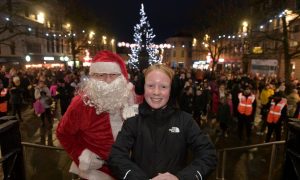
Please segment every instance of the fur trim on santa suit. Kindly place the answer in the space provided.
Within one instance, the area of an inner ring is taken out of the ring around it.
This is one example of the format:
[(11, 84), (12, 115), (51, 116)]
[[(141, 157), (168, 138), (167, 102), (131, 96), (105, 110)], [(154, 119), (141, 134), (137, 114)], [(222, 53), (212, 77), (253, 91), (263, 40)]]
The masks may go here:
[[(88, 179), (98, 179), (109, 180), (113, 179), (109, 169), (105, 162), (108, 158), (112, 145), (115, 141), (116, 137), (122, 126), (124, 116), (130, 117), (137, 114), (137, 106), (133, 104), (133, 100), (128, 88), (132, 88), (132, 84), (128, 83), (128, 75), (124, 61), (117, 55), (108, 51), (102, 51), (96, 55), (92, 61), (90, 69), (90, 74), (101, 73), (111, 74), (120, 72), (121, 76), (104, 86), (116, 85), (116, 88), (108, 88), (103, 90), (108, 90), (107, 97), (103, 94), (104, 101), (110, 101), (110, 99), (114, 99), (124, 101), (119, 108), (108, 108), (108, 110), (104, 110), (97, 106), (103, 105), (108, 105), (103, 102), (97, 100), (103, 96), (97, 96), (102, 93), (99, 89), (103, 88), (100, 79), (100, 86), (97, 86), (97, 82), (91, 79), (87, 81), (86, 89), (83, 87), (82, 91), (76, 96), (73, 99), (67, 111), (62, 118), (56, 130), (57, 137), (66, 151), (71, 157), (73, 161), (70, 170), (70, 172), (77, 174), (83, 178)], [(111, 95), (110, 90), (119, 90), (116, 95)], [(87, 92), (94, 90), (95, 93), (92, 99), (92, 94)], [(119, 84), (115, 84), (119, 82), (122, 87), (118, 88)], [(113, 105), (115, 105), (114, 101), (109, 102)]]
[(112, 53), (109, 51), (101, 51), (100, 53), (96, 54), (96, 55), (93, 59), (90, 67), (90, 71), (89, 74), (91, 75), (95, 73), (121, 73), (128, 81), (128, 73), (124, 61), (121, 57), (116, 54)]

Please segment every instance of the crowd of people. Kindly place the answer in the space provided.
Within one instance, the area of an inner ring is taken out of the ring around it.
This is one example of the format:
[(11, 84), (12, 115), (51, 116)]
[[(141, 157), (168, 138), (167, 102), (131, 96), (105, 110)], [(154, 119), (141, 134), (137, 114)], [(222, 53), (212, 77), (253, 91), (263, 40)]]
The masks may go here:
[[(8, 114), (16, 115), (22, 123), (22, 108), (27, 107), (34, 108), (36, 115), (41, 121), (41, 126), (51, 132), (54, 117), (58, 115), (60, 121), (56, 132), (61, 144), (69, 154), (73, 161), (70, 171), (86, 179), (112, 179), (116, 177), (126, 179), (173, 179), (180, 178), (187, 179), (191, 176), (201, 179), (209, 174), (215, 167), (217, 161), (214, 147), (211, 141), (202, 130), (206, 125), (218, 124), (216, 135), (226, 138), (230, 136), (236, 136), (247, 144), (252, 143), (253, 136), (265, 136), (265, 142), (270, 142), (275, 131), (274, 141), (282, 140), (282, 132), (286, 132), (286, 124), (289, 118), (300, 119), (300, 83), (296, 80), (286, 83), (273, 76), (260, 77), (236, 73), (228, 73), (220, 74), (194, 69), (172, 69), (164, 65), (153, 65), (143, 71), (128, 71), (124, 62), (119, 56), (108, 51), (102, 51), (95, 56), (90, 67), (73, 70), (56, 68), (50, 69), (6, 69), (3, 65), (0, 76), (0, 117)], [(190, 164), (186, 164), (188, 147), (195, 155)], [(258, 119), (259, 124), (256, 130), (256, 134), (252, 132), (255, 120)], [(235, 122), (237, 130), (236, 134), (232, 131), (232, 127)], [(41, 139), (41, 143), (45, 144), (45, 139)], [(183, 156), (176, 156), (177, 152)]]
[(8, 68), (3, 65), (0, 74), (0, 89), (1, 93), (0, 100), (0, 117), (8, 115), (16, 116), (22, 124), (24, 118), (22, 113), (29, 108), (35, 110), (36, 118), (40, 119), (41, 125), (41, 141), (38, 143), (45, 144), (46, 142), (45, 136), (48, 134), (48, 145), (52, 145), (52, 131), (54, 118), (59, 118), (64, 114), (79, 86), (79, 82), (86, 78), (85, 75), (87, 70), (83, 69), (73, 72), (71, 70), (58, 68), (48, 69), (28, 69), (14, 68), (16, 67)]
[[(287, 110), (286, 117), (298, 118), (299, 110), (299, 83), (294, 81), (288, 85), (275, 78), (264, 78), (252, 77), (244, 75), (236, 75), (226, 74), (211, 78), (209, 74), (205, 74), (197, 78), (197, 70), (193, 69), (176, 69), (173, 82), (175, 83), (173, 91), (172, 98), (176, 100), (176, 104), (180, 109), (193, 115), (193, 117), (200, 126), (208, 120), (216, 119), (220, 124), (221, 135), (228, 136), (228, 128), (230, 121), (238, 119), (239, 92), (244, 92), (245, 88), (248, 88), (251, 94), (255, 96), (255, 100), (253, 103), (253, 110), (251, 124), (245, 124), (246, 129), (251, 129), (252, 125), (257, 109), (261, 116), (261, 120), (257, 134), (263, 135), (267, 126), (267, 118), (271, 101), (275, 92), (279, 92), (280, 95), (287, 100)], [(75, 72), (71, 70), (55, 68), (51, 69), (30, 69), (24, 70), (12, 68), (6, 71), (3, 67), (0, 76), (0, 87), (1, 91), (0, 104), (0, 117), (8, 114), (15, 115), (22, 121), (22, 107), (27, 105), (31, 106), (38, 99), (40, 99), (45, 109), (44, 113), (40, 115), (43, 122), (46, 118), (49, 122), (49, 118), (53, 116), (53, 110), (50, 109), (52, 103), (60, 103), (56, 107), (61, 116), (65, 113), (81, 82), (88, 78), (88, 68), (77, 69)], [(129, 76), (129, 81), (137, 87), (140, 83), (141, 73), (132, 72)], [(138, 103), (142, 102), (143, 97), (139, 97), (143, 92), (136, 87), (136, 92), (135, 96), (139, 98)], [(261, 104), (255, 109), (257, 98)], [(244, 126), (240, 123), (240, 127)]]
[[(175, 87), (173, 95), (176, 100), (177, 105), (182, 110), (192, 114), (194, 119), (200, 127), (209, 123), (217, 123), (219, 128), (217, 133), (221, 136), (228, 137), (230, 126), (237, 122), (237, 135), (242, 141), (245, 137), (248, 143), (251, 143), (251, 140), (254, 135), (252, 132), (255, 120), (259, 121), (256, 134), (260, 136), (266, 135), (265, 140), (266, 142), (270, 141), (271, 132), (276, 129), (277, 133), (283, 129), (281, 125), (285, 125), (289, 118), (299, 118), (300, 98), (299, 99), (300, 89), (300, 84), (297, 80), (293, 80), (287, 84), (275, 76), (252, 76), (244, 74), (233, 74), (231, 73), (217, 74), (213, 76), (208, 72), (199, 74), (199, 70), (193, 69), (176, 69), (173, 82)], [(282, 98), (282, 103), (279, 105), (284, 105), (280, 112), (280, 118), (274, 122), (270, 123), (270, 113), (273, 107), (274, 100), (276, 105)], [(133, 80), (133, 84), (139, 86), (139, 79), (143, 78), (139, 73), (135, 73)], [(278, 134), (276, 140), (282, 139)], [(268, 127), (268, 131), (266, 133), (266, 127)], [(140, 94), (144, 92), (142, 90)]]

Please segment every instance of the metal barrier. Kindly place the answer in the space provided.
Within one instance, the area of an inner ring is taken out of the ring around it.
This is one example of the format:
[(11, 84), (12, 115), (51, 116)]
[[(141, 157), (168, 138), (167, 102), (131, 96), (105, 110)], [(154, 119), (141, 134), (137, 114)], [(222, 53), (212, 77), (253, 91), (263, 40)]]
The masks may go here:
[(69, 169), (71, 162), (71, 160), (68, 155), (63, 148), (36, 144), (24, 142), (22, 142), (24, 158), (24, 166), (26, 171), (25, 176), (26, 174), (26, 180), (37, 180), (35, 179), (50, 180), (56, 179), (63, 180), (68, 180), (72, 179), (72, 174), (69, 173)]
[[(237, 156), (238, 153), (236, 152), (241, 150), (243, 151), (248, 150), (245, 152), (257, 152), (258, 150), (258, 148), (267, 147), (271, 146), (272, 147), (271, 151), (270, 160), (268, 171), (268, 175), (267, 179), (269, 180), (273, 179), (273, 171), (279, 148), (279, 144), (281, 146), (285, 144), (285, 141), (277, 141), (273, 142), (267, 143), (253, 145), (245, 146), (241, 147), (229, 148), (218, 150), (218, 157), (219, 161), (216, 173), (216, 179), (226, 180), (225, 179), (225, 169), (228, 164), (227, 157), (229, 152), (235, 152), (235, 156)], [(232, 171), (236, 171), (238, 169), (232, 169)], [(283, 154), (282, 159), (284, 156)], [(221, 171), (221, 176), (220, 174)], [(221, 164), (221, 168), (220, 166)]]
[(295, 119), (291, 118), (290, 119), (287, 125), (289, 130), (288, 132), (286, 144), (286, 156), (285, 161), (284, 172), (283, 174), (285, 179), (300, 179), (300, 131), (300, 123), (299, 119)]
[(3, 179), (6, 180), (23, 180), (25, 172), (24, 171), (24, 166), (21, 142), (21, 137), (19, 129), (19, 121), (15, 119), (17, 118), (14, 116), (5, 116), (0, 118), (0, 134), (1, 152), (1, 156), (2, 156), (0, 161), (2, 166), (3, 172)]

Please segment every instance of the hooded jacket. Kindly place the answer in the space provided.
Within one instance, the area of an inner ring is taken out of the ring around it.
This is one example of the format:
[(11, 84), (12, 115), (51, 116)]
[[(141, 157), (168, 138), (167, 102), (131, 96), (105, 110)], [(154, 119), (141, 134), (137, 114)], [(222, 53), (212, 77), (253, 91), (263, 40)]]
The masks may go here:
[[(122, 128), (112, 149), (108, 162), (111, 170), (118, 179), (124, 179), (137, 180), (150, 179), (156, 176), (160, 173), (168, 172), (176, 176), (180, 179), (192, 180), (193, 179), (202, 179), (208, 175), (211, 171), (215, 169), (217, 162), (215, 149), (208, 136), (203, 133), (189, 114), (178, 110), (168, 105), (168, 106), (162, 109), (154, 110), (150, 108), (148, 104), (145, 102), (139, 106), (139, 115), (126, 120)], [(190, 149), (195, 158), (189, 163), (187, 163), (187, 156)]]

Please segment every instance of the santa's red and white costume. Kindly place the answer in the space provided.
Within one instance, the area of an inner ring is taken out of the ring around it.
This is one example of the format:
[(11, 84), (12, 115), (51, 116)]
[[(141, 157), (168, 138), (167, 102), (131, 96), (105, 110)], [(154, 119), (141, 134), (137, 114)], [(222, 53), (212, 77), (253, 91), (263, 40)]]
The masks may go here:
[[(110, 151), (118, 132), (120, 131), (124, 118), (132, 116), (135, 114), (137, 105), (132, 107), (131, 93), (129, 89), (128, 76), (124, 61), (117, 55), (108, 51), (100, 51), (93, 59), (90, 68), (90, 74), (97, 73), (106, 73), (108, 74), (117, 73), (121, 74), (121, 79), (117, 80), (120, 81), (125, 80), (124, 89), (122, 98), (125, 98), (127, 102), (123, 100), (122, 104), (112, 108), (106, 109), (102, 107), (101, 103), (96, 104), (98, 95), (96, 94), (93, 100), (88, 92), (90, 87), (82, 88), (83, 91), (74, 97), (66, 113), (65, 113), (57, 127), (56, 134), (61, 144), (73, 160), (70, 170), (70, 172), (78, 174), (81, 177), (87, 179), (94, 179), (109, 180), (113, 178), (105, 162), (108, 158)], [(111, 97), (109, 93), (107, 93), (108, 99), (115, 98), (119, 97)], [(103, 92), (99, 92), (100, 95)], [(114, 102), (119, 102), (118, 100)]]

